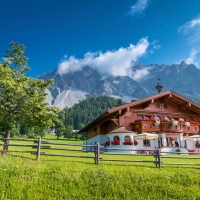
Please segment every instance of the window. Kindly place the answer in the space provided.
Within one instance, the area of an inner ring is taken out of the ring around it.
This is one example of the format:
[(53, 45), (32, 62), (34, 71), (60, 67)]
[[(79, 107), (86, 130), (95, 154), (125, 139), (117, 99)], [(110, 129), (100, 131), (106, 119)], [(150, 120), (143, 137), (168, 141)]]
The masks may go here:
[(150, 119), (152, 117), (150, 116), (145, 116), (144, 118), (146, 119)]
[(131, 140), (130, 136), (125, 136), (124, 139), (124, 141), (130, 141)]
[(116, 140), (120, 140), (118, 136), (114, 136), (113, 140), (115, 141)]
[(138, 119), (143, 119), (143, 115), (138, 115)]
[(150, 146), (150, 140), (143, 140), (143, 146), (146, 146), (144, 147), (149, 146)]
[(179, 118), (179, 121), (185, 121), (185, 118)]
[(171, 119), (169, 117), (165, 116), (164, 115), (164, 119), (163, 117), (164, 121), (169, 121)]
[(154, 120), (160, 121), (160, 117), (158, 116), (153, 117), (156, 119)]

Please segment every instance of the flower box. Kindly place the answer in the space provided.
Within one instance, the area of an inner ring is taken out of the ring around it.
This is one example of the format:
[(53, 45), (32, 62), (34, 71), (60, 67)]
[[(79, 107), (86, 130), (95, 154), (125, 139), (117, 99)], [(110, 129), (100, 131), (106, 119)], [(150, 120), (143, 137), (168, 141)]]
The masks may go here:
[(114, 145), (120, 145), (120, 140), (115, 140), (111, 142), (113, 146)]
[(133, 145), (133, 142), (129, 141), (125, 141), (124, 140), (123, 145)]
[(138, 144), (138, 143), (135, 139), (134, 141), (134, 145), (137, 146)]

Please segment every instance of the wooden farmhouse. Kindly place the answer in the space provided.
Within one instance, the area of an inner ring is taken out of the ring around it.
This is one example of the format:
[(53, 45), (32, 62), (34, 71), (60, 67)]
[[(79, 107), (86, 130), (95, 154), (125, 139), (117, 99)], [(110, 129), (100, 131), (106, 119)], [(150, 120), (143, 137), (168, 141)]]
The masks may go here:
[[(136, 150), (149, 149), (155, 149), (160, 148), (164, 152), (175, 152), (179, 148), (183, 152), (192, 152), (197, 151), (198, 141), (191, 140), (190, 136), (196, 135), (199, 133), (200, 117), (200, 105), (172, 91), (168, 91), (140, 100), (135, 100), (130, 103), (117, 107), (111, 109), (107, 111), (93, 121), (81, 130), (78, 132), (82, 133), (86, 133), (87, 140), (87, 144), (94, 144), (98, 143), (105, 146), (109, 152), (109, 148), (123, 148), (127, 149), (131, 152), (131, 149)], [(159, 138), (150, 139), (137, 139), (138, 134), (143, 134), (141, 133), (156, 134)]]

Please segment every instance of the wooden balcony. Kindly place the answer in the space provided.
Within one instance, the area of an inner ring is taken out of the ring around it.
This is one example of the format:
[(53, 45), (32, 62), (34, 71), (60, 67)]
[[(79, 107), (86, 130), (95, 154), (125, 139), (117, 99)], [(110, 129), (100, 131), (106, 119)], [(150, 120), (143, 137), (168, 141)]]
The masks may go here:
[(150, 121), (136, 121), (138, 122), (131, 123), (132, 127), (133, 132), (134, 131), (137, 131), (138, 133), (147, 132), (160, 132), (160, 124), (159, 126), (155, 126), (154, 122), (155, 123), (156, 122)]
[(175, 126), (172, 125), (172, 122), (161, 122), (160, 125), (156, 126), (154, 121), (137, 121), (133, 123), (131, 123), (133, 132), (134, 131), (137, 131), (138, 133), (147, 132), (159, 132), (157, 133), (166, 132), (175, 133), (192, 134), (198, 134), (199, 130), (199, 126), (196, 124), (192, 124), (188, 127), (186, 127), (184, 123), (180, 123)]
[(175, 126), (173, 126), (171, 122), (161, 122), (161, 131), (164, 132), (171, 132), (178, 133), (193, 134), (198, 134), (199, 130), (199, 126), (195, 124), (191, 124), (189, 127), (185, 126), (185, 124), (184, 123), (180, 123)]

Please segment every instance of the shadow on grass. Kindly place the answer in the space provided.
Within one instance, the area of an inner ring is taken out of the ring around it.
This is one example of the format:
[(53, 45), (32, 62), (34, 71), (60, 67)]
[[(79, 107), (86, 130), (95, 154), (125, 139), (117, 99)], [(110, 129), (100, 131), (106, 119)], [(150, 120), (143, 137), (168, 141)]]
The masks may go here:
[(36, 162), (36, 158), (32, 158), (20, 155), (7, 155), (13, 157), (17, 157), (26, 159), (31, 160), (35, 160)]

